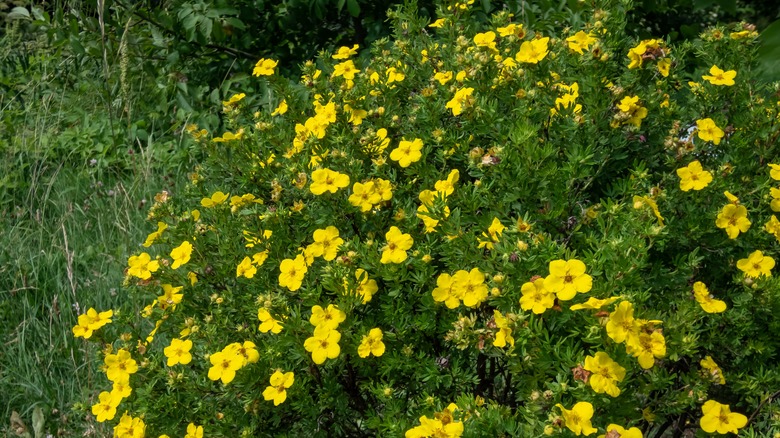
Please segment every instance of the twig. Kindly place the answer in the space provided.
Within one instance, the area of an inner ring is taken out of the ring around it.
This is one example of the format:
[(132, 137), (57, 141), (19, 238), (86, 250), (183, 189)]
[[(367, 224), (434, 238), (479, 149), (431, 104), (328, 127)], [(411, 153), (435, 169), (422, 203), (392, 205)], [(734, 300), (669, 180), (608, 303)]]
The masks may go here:
[(752, 413), (747, 422), (747, 424), (750, 424), (758, 413), (759, 413), (762, 408), (767, 402), (771, 401), (776, 397), (780, 395), (780, 390), (778, 390), (767, 398), (762, 401), (753, 413)]

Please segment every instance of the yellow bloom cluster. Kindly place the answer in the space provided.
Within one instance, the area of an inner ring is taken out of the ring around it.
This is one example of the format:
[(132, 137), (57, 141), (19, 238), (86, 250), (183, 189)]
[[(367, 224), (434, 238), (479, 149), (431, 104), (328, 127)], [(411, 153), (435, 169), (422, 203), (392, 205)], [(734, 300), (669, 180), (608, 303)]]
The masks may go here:
[(339, 343), (341, 336), (337, 329), (339, 324), (346, 319), (346, 314), (335, 306), (331, 304), (325, 309), (318, 305), (313, 306), (311, 316), (309, 320), (311, 324), (315, 327), (313, 335), (305, 340), (304, 347), (307, 351), (311, 353), (313, 362), (318, 365), (324, 363), (326, 359), (334, 359), (338, 357), (341, 351)]
[(652, 326), (661, 321), (635, 319), (633, 315), (634, 311), (632, 303), (623, 300), (610, 315), (606, 327), (608, 336), (617, 343), (625, 342), (627, 352), (637, 358), (640, 365), (643, 369), (650, 369), (654, 364), (656, 358), (663, 358), (666, 354), (666, 343), (660, 329), (652, 329)]
[(221, 351), (211, 354), (208, 359), (211, 365), (208, 372), (208, 378), (213, 381), (220, 380), (225, 386), (234, 379), (238, 370), (251, 363), (256, 363), (259, 359), (259, 354), (254, 343), (250, 341), (245, 341), (242, 343), (233, 343), (228, 345)]
[(112, 322), (113, 310), (110, 310), (98, 313), (94, 308), (89, 308), (87, 312), (78, 316), (78, 324), (72, 328), (72, 330), (74, 337), (82, 337), (85, 339), (89, 339), (92, 335), (94, 331)]
[(137, 361), (133, 360), (129, 352), (124, 349), (119, 349), (116, 354), (108, 353), (104, 359), (104, 370), (109, 381), (113, 383), (111, 392), (104, 391), (99, 394), (98, 403), (92, 406), (91, 411), (95, 415), (98, 422), (102, 422), (113, 419), (116, 413), (117, 408), (122, 400), (130, 396), (132, 391), (129, 381), (131, 375), (138, 371)]
[(474, 268), (469, 271), (461, 270), (457, 271), (454, 275), (443, 273), (437, 278), (437, 286), (432, 292), (433, 299), (437, 302), (444, 302), (448, 308), (453, 309), (458, 308), (461, 302), (468, 307), (477, 307), (488, 298), (488, 287), (485, 283), (485, 274), (477, 268)]
[(348, 199), (353, 206), (360, 208), (361, 212), (369, 212), (375, 207), (387, 202), (392, 199), (392, 188), (391, 183), (387, 180), (379, 178), (370, 180), (363, 183), (353, 183), (352, 192)]

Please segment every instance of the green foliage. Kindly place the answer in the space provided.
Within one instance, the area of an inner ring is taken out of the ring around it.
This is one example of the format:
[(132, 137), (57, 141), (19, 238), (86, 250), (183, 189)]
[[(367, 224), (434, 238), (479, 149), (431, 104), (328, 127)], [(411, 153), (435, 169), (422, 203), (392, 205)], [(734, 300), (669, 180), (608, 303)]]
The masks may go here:
[[(206, 434), (233, 436), (400, 436), (423, 436), (418, 418), (454, 415), (465, 436), (571, 436), (574, 421), (563, 412), (584, 401), (594, 406), (593, 427), (606, 434), (609, 424), (638, 427), (650, 438), (678, 433), (706, 435), (700, 428), (704, 401), (716, 400), (745, 415), (744, 436), (777, 434), (778, 338), (780, 284), (775, 276), (746, 273), (743, 260), (757, 249), (777, 261), (779, 237), (771, 231), (773, 181), (768, 164), (777, 160), (778, 104), (773, 88), (756, 80), (757, 34), (738, 25), (709, 28), (699, 39), (674, 45), (664, 40), (638, 41), (626, 35), (626, 11), (618, 2), (601, 2), (570, 16), (572, 26), (562, 31), (548, 20), (499, 12), (480, 22), (482, 11), (466, 2), (446, 2), (435, 15), (446, 22), (436, 30), (411, 7), (391, 12), (395, 40), (378, 39), (367, 57), (335, 60), (328, 53), (303, 66), (300, 84), (276, 75), (252, 80), (221, 106), (226, 130), (186, 129), (207, 155), (183, 190), (152, 205), (148, 219), (168, 226), (149, 236), (151, 264), (130, 258), (126, 280), (130, 301), (147, 304), (141, 314), (123, 310), (94, 334), (109, 362), (124, 350), (139, 364), (129, 397), (111, 398), (119, 410), (107, 420), (118, 431), (133, 417), (144, 422), (147, 434), (184, 435), (188, 423), (203, 426)], [(588, 362), (601, 352), (627, 371), (614, 397), (600, 391)], [(579, 294), (558, 293), (543, 312), (533, 313), (521, 303), (538, 277), (549, 290), (558, 282), (576, 284)], [(732, 238), (717, 218), (739, 203), (752, 224)], [(696, 160), (713, 179), (698, 190), (684, 190), (681, 170)], [(309, 345), (336, 329), (340, 348), (322, 362)], [(167, 365), (173, 339), (192, 340), (191, 363)], [(359, 184), (390, 182), (393, 197), (361, 201)], [(361, 358), (361, 345), (374, 327), (382, 330), (385, 353)], [(635, 310), (625, 340), (618, 342), (613, 325), (628, 302)], [(286, 400), (276, 405), (266, 393), (280, 391), (274, 372), (294, 372), (294, 384), (285, 384)], [(331, 304), (344, 313), (344, 321), (325, 330), (316, 315)], [(737, 72), (734, 86), (703, 79), (714, 65)], [(219, 382), (220, 354), (241, 364), (234, 377)], [(581, 29), (594, 38), (581, 54), (566, 40)], [(278, 334), (258, 328), (262, 309), (284, 326)], [(558, 264), (584, 262), (586, 276), (573, 270), (557, 279)], [(337, 251), (328, 256), (321, 237), (338, 229)], [(97, 392), (110, 391), (112, 383), (101, 377), (98, 391), (81, 407), (98, 406)], [(492, 39), (478, 32), (497, 31), (511, 23), (526, 25)], [(588, 297), (617, 301), (576, 310)], [(408, 242), (412, 246), (394, 263), (386, 257)], [(438, 293), (454, 294), (455, 306), (443, 305)], [(723, 300), (726, 311), (711, 311), (712, 299)], [(720, 367), (714, 371), (701, 363), (709, 355)], [(701, 281), (712, 295), (695, 295)], [(423, 145), (418, 157), (410, 147), (419, 139)], [(370, 281), (376, 281), (377, 292), (366, 298)], [(414, 241), (394, 237), (394, 226)], [(179, 297), (164, 291), (182, 286)], [(323, 184), (335, 184), (329, 192), (316, 189)]]

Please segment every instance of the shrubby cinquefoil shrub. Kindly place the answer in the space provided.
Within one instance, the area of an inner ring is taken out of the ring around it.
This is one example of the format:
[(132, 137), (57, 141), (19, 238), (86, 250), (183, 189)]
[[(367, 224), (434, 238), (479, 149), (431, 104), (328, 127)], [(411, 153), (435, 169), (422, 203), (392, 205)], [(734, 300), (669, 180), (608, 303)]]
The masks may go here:
[(106, 376), (90, 405), (96, 420), (110, 424), (116, 436), (481, 436), (600, 435), (608, 438), (745, 432), (766, 436), (779, 432), (772, 390), (780, 387), (778, 366), (780, 294), (775, 265), (780, 239), (780, 165), (778, 96), (751, 76), (757, 36), (747, 24), (709, 29), (696, 42), (673, 46), (662, 39), (638, 41), (625, 37), (623, 5), (600, 1), (579, 27), (559, 27), (554, 35), (524, 26), (507, 13), (494, 14), (490, 28), (475, 28), (470, 2), (445, 2), (433, 24), (417, 18), (412, 11), (394, 11), (395, 39), (377, 43), (363, 59), (354, 46), (305, 64), (297, 85), (274, 75), (277, 62), (261, 59), (253, 73), (268, 91), (260, 96), (237, 94), (222, 104), (229, 131), (210, 133), (190, 125), (187, 132), (211, 154), (180, 193), (160, 193), (148, 216), (158, 227), (127, 263), (127, 292), (146, 307), (81, 315), (73, 334), (101, 342)]

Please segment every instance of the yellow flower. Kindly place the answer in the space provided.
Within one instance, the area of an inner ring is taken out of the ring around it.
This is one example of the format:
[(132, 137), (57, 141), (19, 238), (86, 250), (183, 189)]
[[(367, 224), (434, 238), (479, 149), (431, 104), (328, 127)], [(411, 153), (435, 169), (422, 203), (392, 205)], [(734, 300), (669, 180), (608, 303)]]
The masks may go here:
[(311, 324), (315, 326), (315, 328), (326, 331), (331, 330), (335, 330), (341, 322), (343, 322), (346, 318), (346, 314), (333, 304), (329, 304), (327, 308), (325, 309), (318, 305), (312, 306), (312, 314), (309, 320)]
[(770, 188), (770, 194), (773, 198), (770, 204), (770, 208), (774, 211), (776, 212), (780, 212), (780, 188)]
[(121, 418), (119, 423), (114, 427), (114, 437), (121, 438), (144, 438), (145, 434), (145, 425), (142, 419), (137, 417), (131, 417), (125, 412)]
[(453, 72), (449, 71), (445, 71), (447, 72), (439, 72), (435, 73), (434, 78), (434, 80), (438, 81), (441, 85), (445, 85), (448, 82), (453, 79)]
[(253, 194), (249, 193), (239, 196), (235, 196), (231, 197), (230, 202), (232, 211), (235, 212), (239, 208), (254, 203), (261, 204), (263, 203), (262, 199), (257, 199)]
[(349, 116), (348, 122), (352, 123), (354, 126), (361, 125), (364, 118), (368, 117), (368, 112), (365, 110), (353, 108), (350, 105), (346, 104), (343, 107), (345, 112), (350, 114), (350, 118)]
[(613, 397), (618, 397), (621, 391), (616, 383), (620, 382), (625, 378), (626, 370), (616, 362), (609, 357), (605, 352), (598, 352), (593, 356), (586, 356), (584, 364), (584, 369), (591, 372), (588, 382), (596, 393), (606, 393)]
[(695, 282), (693, 286), (694, 297), (706, 313), (720, 313), (725, 311), (727, 307), (725, 302), (713, 298), (705, 284), (701, 282)]
[(350, 180), (348, 175), (344, 174), (326, 168), (324, 169), (317, 169), (312, 174), (312, 182), (310, 186), (310, 191), (316, 195), (320, 195), (327, 191), (331, 193), (335, 193), (340, 189), (348, 186)]
[(122, 398), (113, 397), (108, 391), (104, 391), (99, 394), (99, 402), (91, 407), (92, 414), (96, 416), (96, 421), (101, 422), (113, 419), (116, 413), (116, 409)]
[(283, 99), (270, 115), (273, 116), (281, 115), (285, 114), (288, 110), (288, 105), (286, 101), (286, 99)]
[(506, 227), (502, 225), (499, 219), (494, 217), (490, 226), (488, 230), (489, 235), (483, 232), (481, 237), (479, 239), (479, 243), (478, 248), (482, 248), (485, 247), (490, 250), (494, 250), (494, 243), (497, 243), (503, 231)]
[(156, 239), (160, 237), (162, 233), (168, 226), (165, 222), (158, 222), (158, 227), (156, 231), (149, 234), (146, 239), (143, 245), (145, 247), (150, 247)]
[(401, 263), (407, 259), (407, 252), (412, 246), (414, 241), (410, 234), (402, 233), (398, 227), (392, 226), (385, 236), (387, 242), (386, 246), (382, 249), (382, 254), (380, 262), (383, 264), (394, 263)]
[(720, 434), (724, 434), (731, 433), (738, 434), (740, 428), (746, 427), (748, 419), (745, 415), (738, 413), (732, 413), (728, 405), (721, 404), (713, 400), (708, 400), (702, 407), (703, 416), (700, 421), (700, 425), (703, 431), (708, 433), (712, 433), (716, 432)]
[(352, 48), (344, 46), (340, 47), (337, 51), (332, 57), (333, 59), (340, 60), (347, 59), (357, 54), (357, 49), (358, 51), (359, 45), (355, 43)]
[(494, 310), (494, 321), (498, 330), (493, 341), (493, 345), (500, 348), (504, 348), (507, 344), (514, 346), (515, 342), (512, 336), (512, 330), (509, 323), (509, 319), (503, 315), (498, 310)]
[(192, 359), (192, 356), (190, 352), (193, 344), (191, 340), (183, 340), (173, 338), (169, 346), (164, 348), (164, 354), (167, 359), (167, 366), (171, 367), (177, 364), (185, 365), (190, 363)]
[(193, 247), (188, 241), (184, 241), (181, 245), (175, 248), (171, 251), (170, 255), (174, 262), (173, 262), (170, 269), (176, 270), (181, 266), (189, 261), (192, 253)]
[(571, 300), (578, 293), (584, 293), (590, 291), (592, 287), (592, 277), (585, 273), (586, 269), (586, 265), (581, 261), (576, 259), (566, 261), (564, 260), (557, 260), (550, 262), (549, 266), (550, 274), (544, 279), (544, 288), (552, 292), (555, 292), (559, 300), (564, 301)]
[(268, 250), (263, 251), (258, 253), (255, 253), (252, 257), (252, 263), (256, 265), (256, 266), (260, 266), (264, 263), (268, 256)]
[(695, 160), (686, 167), (680, 168), (675, 171), (680, 178), (680, 189), (683, 191), (688, 191), (692, 189), (697, 191), (703, 189), (711, 182), (713, 178), (710, 172), (703, 170), (701, 163), (697, 160)]
[(652, 54), (647, 59), (655, 59), (659, 56), (663, 56), (665, 52), (661, 45), (663, 42), (657, 39), (642, 40), (638, 45), (630, 49), (627, 55), (631, 61), (628, 67), (630, 69), (638, 68), (642, 67), (643, 62), (646, 57), (646, 53)]
[(709, 81), (712, 85), (716, 85), (733, 86), (735, 83), (734, 79), (738, 73), (734, 70), (725, 71), (714, 65), (713, 65), (709, 71), (710, 75), (703, 75), (702, 79)]
[(622, 301), (610, 315), (606, 327), (608, 336), (616, 343), (622, 343), (627, 339), (637, 335), (637, 329), (633, 315), (633, 304), (627, 301)]
[(324, 260), (329, 261), (334, 260), (338, 252), (339, 247), (344, 243), (343, 239), (339, 237), (339, 232), (337, 228), (333, 226), (329, 226), (324, 229), (315, 230), (313, 234), (314, 243), (312, 245), (311, 253), (316, 257), (322, 256)]
[(116, 354), (107, 354), (104, 359), (105, 369), (108, 380), (112, 381), (120, 381), (127, 380), (131, 374), (134, 374), (138, 369), (137, 362), (131, 358), (130, 353), (124, 349), (119, 349)]
[(566, 409), (560, 404), (556, 404), (556, 407), (560, 408), (566, 427), (578, 436), (582, 434), (587, 436), (597, 432), (597, 429), (592, 427), (591, 418), (593, 415), (593, 407), (591, 403), (587, 402), (577, 402), (570, 411)]
[(752, 253), (745, 259), (741, 259), (737, 261), (737, 268), (744, 272), (748, 277), (757, 278), (761, 276), (771, 277), (771, 270), (775, 265), (775, 261), (772, 257), (763, 255), (762, 251), (758, 250)]
[(220, 380), (226, 385), (232, 381), (235, 377), (236, 371), (243, 366), (244, 358), (233, 349), (226, 349), (225, 350), (211, 354), (208, 359), (212, 365), (208, 372), (208, 378), (213, 381)]
[(457, 271), (453, 277), (453, 293), (460, 298), (465, 306), (473, 308), (477, 307), (488, 298), (488, 289), (484, 282), (484, 274), (478, 268), (474, 268), (469, 271), (461, 270)]
[(718, 145), (724, 135), (724, 131), (717, 126), (714, 121), (710, 117), (705, 119), (701, 119), (696, 121), (697, 127), (697, 134), (700, 139), (704, 141), (712, 141), (716, 145)]
[(709, 355), (700, 361), (700, 364), (703, 369), (707, 370), (707, 374), (710, 379), (722, 385), (726, 383), (726, 381), (721, 369)]
[(603, 307), (608, 305), (621, 298), (622, 297), (612, 297), (605, 299), (598, 299), (594, 297), (591, 297), (584, 303), (572, 305), (569, 309), (573, 311), (586, 309), (595, 310), (599, 310)]
[(94, 329), (90, 328), (91, 319), (86, 314), (78, 315), (78, 320), (77, 324), (72, 329), (74, 337), (83, 337), (84, 339), (88, 339), (92, 336)]
[(343, 77), (344, 79), (349, 81), (354, 80), (356, 74), (360, 72), (360, 70), (356, 68), (352, 60), (347, 60), (334, 66), (334, 70), (330, 78), (337, 77)]
[(222, 203), (228, 199), (229, 195), (224, 193), (219, 190), (211, 195), (212, 196), (208, 198), (204, 198), (200, 201), (202, 206), (208, 208), (213, 208), (218, 205)]
[(662, 334), (658, 330), (649, 334), (642, 332), (635, 336), (629, 336), (626, 340), (626, 351), (634, 356), (638, 358), (638, 362), (643, 369), (648, 369), (652, 367), (656, 358), (660, 358), (666, 356), (666, 349), (665, 340)]
[(459, 172), (457, 169), (453, 169), (448, 175), (447, 180), (440, 180), (435, 183), (435, 189), (437, 193), (443, 193), (445, 197), (451, 195), (454, 191), (455, 184), (459, 179)]
[(370, 279), (365, 271), (365, 270), (358, 268), (355, 273), (356, 279), (358, 283), (356, 293), (363, 298), (362, 304), (366, 304), (368, 302), (372, 300), (373, 294), (377, 292), (378, 288), (376, 280)]
[(197, 426), (193, 423), (189, 423), (187, 427), (187, 432), (184, 438), (203, 438), (203, 426)]
[(286, 287), (291, 291), (298, 290), (301, 286), (305, 275), (308, 270), (307, 265), (303, 256), (299, 254), (295, 259), (284, 259), (280, 265), (280, 273), (278, 278), (279, 286)]
[(327, 358), (334, 359), (338, 357), (340, 353), (340, 347), (338, 344), (342, 335), (337, 330), (325, 328), (318, 326), (315, 330), (313, 336), (306, 339), (304, 343), (304, 348), (311, 353), (313, 362), (318, 365), (323, 364)]
[(239, 93), (233, 95), (228, 99), (230, 100), (224, 101), (222, 102), (223, 106), (228, 107), (236, 106), (235, 105), (246, 97), (246, 93)]
[(150, 254), (144, 252), (136, 256), (129, 257), (127, 274), (144, 280), (151, 278), (151, 273), (156, 272), (159, 268), (159, 262), (156, 260), (151, 260)]
[(252, 260), (248, 257), (244, 257), (241, 263), (237, 266), (236, 271), (236, 277), (244, 277), (249, 279), (253, 278), (257, 271), (257, 268), (252, 264)]
[(362, 212), (367, 212), (371, 210), (375, 204), (377, 204), (382, 201), (381, 195), (375, 190), (375, 184), (372, 180), (365, 183), (353, 183), (352, 193), (347, 200), (354, 206), (360, 208)]
[(770, 164), (772, 163), (768, 164), (768, 165), (770, 169), (770, 177), (775, 180), (780, 180), (780, 164)]
[(671, 63), (671, 59), (667, 58), (664, 58), (659, 61), (658, 61), (656, 66), (660, 74), (664, 77), (668, 77), (670, 71)]
[(372, 354), (377, 357), (382, 356), (385, 351), (385, 345), (382, 341), (383, 335), (382, 330), (378, 328), (372, 328), (368, 335), (363, 336), (357, 351), (360, 358), (365, 358)]
[(119, 400), (129, 397), (132, 393), (132, 389), (129, 383), (129, 375), (127, 379), (113, 382), (111, 393), (111, 396)]
[(609, 424), (606, 428), (607, 435), (599, 435), (598, 438), (643, 438), (643, 435), (640, 429), (636, 427), (632, 427), (626, 430), (626, 429), (618, 425), (613, 424)]
[(522, 39), (525, 34), (522, 24), (511, 23), (506, 26), (497, 28), (498, 33), (499, 32), (500, 37), (517, 36)]
[(522, 43), (519, 51), (516, 55), (515, 58), (518, 62), (535, 64), (544, 59), (548, 53), (548, 45), (549, 37), (544, 37), (530, 41), (526, 41)]
[(257, 315), (261, 323), (258, 328), (262, 333), (266, 333), (270, 331), (275, 334), (280, 333), (283, 328), (282, 323), (274, 318), (273, 317), (268, 310), (264, 308), (260, 308)]
[(464, 106), (469, 107), (472, 101), (473, 101), (473, 97), (472, 97), (474, 89), (470, 87), (458, 89), (452, 99), (446, 103), (446, 108), (451, 109), (453, 116), (457, 116), (461, 114), (464, 110)]
[(221, 137), (216, 137), (212, 139), (212, 142), (219, 143), (243, 139), (244, 131), (241, 127), (235, 134), (227, 130)]
[(743, 205), (727, 204), (719, 213), (716, 219), (716, 225), (718, 228), (725, 229), (730, 239), (735, 239), (741, 232), (745, 232), (750, 228), (751, 223), (747, 218), (747, 210)]
[(582, 55), (584, 50), (588, 50), (588, 48), (598, 40), (589, 33), (585, 33), (585, 32), (581, 30), (572, 36), (566, 39), (567, 44), (569, 49), (578, 53)]
[(279, 62), (271, 59), (260, 58), (262, 59), (258, 60), (253, 70), (253, 76), (270, 76), (274, 74), (274, 70)]
[(92, 330), (97, 330), (102, 327), (112, 322), (111, 318), (113, 315), (113, 310), (110, 310), (98, 313), (94, 308), (89, 308), (85, 314), (89, 328)]
[(275, 406), (277, 406), (285, 401), (287, 396), (286, 390), (292, 386), (294, 382), (294, 372), (289, 372), (283, 373), (277, 369), (270, 378), (270, 385), (263, 392), (264, 401), (273, 401)]
[(456, 295), (456, 291), (453, 287), (453, 278), (450, 274), (442, 273), (437, 278), (437, 287), (432, 292), (433, 299), (437, 302), (443, 302), (450, 309), (456, 309), (460, 304), (459, 296)]
[(489, 31), (488, 32), (476, 34), (473, 39), (476, 46), (481, 47), (485, 47), (491, 50), (496, 51), (496, 41), (495, 43), (496, 36), (495, 32)]
[(639, 104), (639, 96), (625, 96), (616, 107), (625, 115), (624, 124), (631, 124), (638, 128), (641, 127), (641, 123), (648, 113), (647, 109)]
[(435, 28), (442, 28), (446, 22), (446, 19), (444, 18), (439, 18), (430, 24), (428, 27)]
[(764, 226), (764, 229), (769, 233), (773, 235), (780, 242), (780, 222), (774, 214)]
[(254, 343), (250, 341), (245, 341), (242, 343), (233, 343), (227, 346), (222, 352), (232, 352), (241, 358), (241, 367), (248, 365), (246, 364), (256, 363), (259, 359), (259, 354)]
[(545, 279), (540, 277), (533, 281), (524, 283), (521, 287), (522, 296), (519, 301), (520, 305), (523, 310), (530, 310), (535, 314), (541, 314), (553, 307), (555, 299), (555, 293), (547, 290), (544, 286)]
[(425, 416), (419, 418), (421, 425), (408, 430), (405, 434), (405, 438), (422, 438), (426, 437), (449, 438), (457, 438), (462, 436), (464, 428), (463, 423), (459, 421), (450, 421), (445, 423), (444, 417), (440, 419), (439, 418), (429, 419)]
[(661, 215), (656, 202), (652, 199), (646, 196), (634, 196), (632, 201), (633, 203), (633, 208), (636, 209), (642, 208), (643, 204), (649, 206), (658, 220), (660, 225), (663, 226), (664, 224), (664, 219)]

